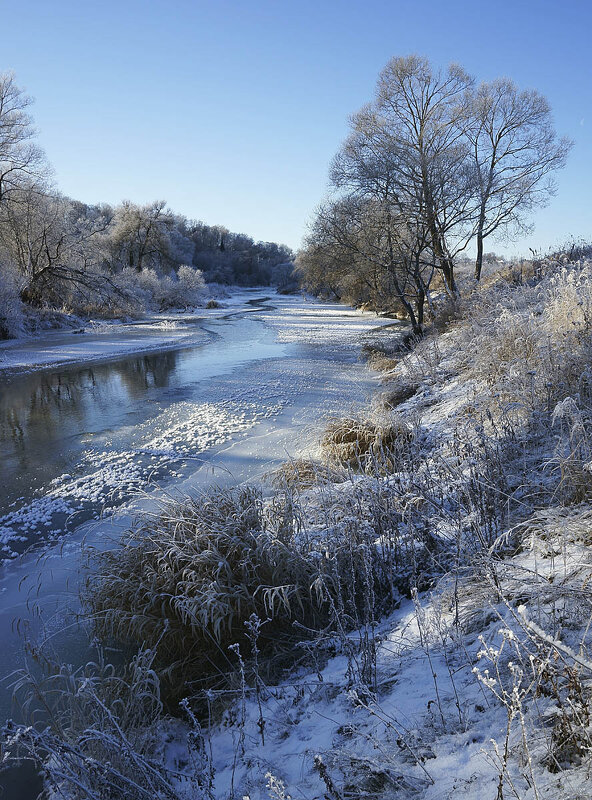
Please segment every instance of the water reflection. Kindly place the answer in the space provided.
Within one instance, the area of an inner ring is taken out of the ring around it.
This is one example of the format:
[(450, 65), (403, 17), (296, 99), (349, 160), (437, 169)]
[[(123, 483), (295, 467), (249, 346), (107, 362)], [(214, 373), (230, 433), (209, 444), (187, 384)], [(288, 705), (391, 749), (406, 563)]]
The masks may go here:
[[(164, 353), (146, 355), (117, 362), (55, 372), (42, 372), (5, 379), (0, 384), (0, 477), (3, 500), (8, 503), (68, 470), (90, 436), (112, 428), (121, 422), (122, 418), (138, 412), (138, 407), (153, 391), (169, 387), (179, 360), (179, 351), (169, 351)], [(142, 417), (150, 414), (149, 407), (144, 406)]]

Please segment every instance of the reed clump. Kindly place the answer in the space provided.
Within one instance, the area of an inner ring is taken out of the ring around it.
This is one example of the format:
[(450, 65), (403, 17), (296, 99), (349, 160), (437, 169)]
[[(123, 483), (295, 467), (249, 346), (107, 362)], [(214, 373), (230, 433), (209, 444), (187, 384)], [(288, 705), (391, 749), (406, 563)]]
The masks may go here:
[(286, 488), (295, 490), (299, 489), (304, 490), (333, 483), (339, 483), (346, 479), (346, 474), (338, 469), (334, 469), (310, 459), (291, 459), (281, 465), (269, 475), (273, 486), (277, 489)]
[(355, 469), (365, 472), (381, 472), (394, 469), (398, 460), (404, 458), (414, 437), (412, 429), (400, 418), (393, 416), (378, 417), (374, 419), (366, 417), (346, 416), (329, 420), (321, 440), (321, 452), (327, 463), (333, 466)]
[[(338, 526), (323, 541), (302, 532), (301, 510), (290, 492), (278, 493), (265, 504), (259, 490), (247, 487), (231, 490), (213, 489), (200, 496), (169, 504), (160, 514), (147, 517), (112, 551), (93, 553), (83, 599), (99, 639), (134, 647), (142, 645), (157, 649), (156, 667), (169, 692), (183, 695), (189, 689), (224, 683), (236, 668), (236, 658), (228, 648), (245, 640), (245, 626), (254, 616), (262, 622), (257, 646), (265, 658), (288, 650), (292, 662), (300, 642), (323, 630), (358, 624), (362, 616), (372, 616), (375, 610), (367, 608), (369, 595), (377, 607), (388, 606), (393, 593), (373, 531), (367, 526)], [(358, 588), (368, 584), (363, 593)]]

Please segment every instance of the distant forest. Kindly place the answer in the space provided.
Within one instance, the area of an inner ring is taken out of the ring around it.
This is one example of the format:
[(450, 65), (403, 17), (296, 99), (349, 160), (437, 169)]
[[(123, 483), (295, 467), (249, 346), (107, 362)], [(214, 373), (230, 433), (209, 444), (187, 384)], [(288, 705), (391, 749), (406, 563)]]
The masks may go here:
[(247, 235), (231, 232), (224, 227), (191, 220), (170, 210), (164, 200), (141, 205), (126, 200), (116, 206), (105, 204), (89, 205), (62, 195), (53, 184), (50, 166), (36, 140), (36, 132), (28, 110), (32, 100), (20, 89), (11, 73), (0, 75), (0, 338), (15, 336), (33, 327), (41, 312), (55, 310), (86, 315), (116, 315), (171, 308), (187, 308), (203, 304), (210, 283), (245, 286), (272, 285), (286, 289), (293, 283), (293, 253), (286, 245), (255, 241)]

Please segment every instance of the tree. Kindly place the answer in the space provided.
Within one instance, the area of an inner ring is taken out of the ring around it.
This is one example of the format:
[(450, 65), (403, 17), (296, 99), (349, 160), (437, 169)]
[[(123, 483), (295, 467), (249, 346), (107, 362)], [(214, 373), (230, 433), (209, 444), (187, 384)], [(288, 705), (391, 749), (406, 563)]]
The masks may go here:
[[(455, 262), (474, 240), (477, 246), (476, 277), (480, 279), (484, 240), (493, 233), (525, 228), (526, 213), (546, 201), (554, 189), (552, 173), (563, 165), (572, 143), (555, 135), (547, 102), (537, 91), (519, 92), (511, 81), (502, 79), (475, 88), (473, 79), (456, 64), (444, 71), (434, 70), (424, 57), (393, 58), (380, 74), (374, 100), (351, 117), (351, 132), (331, 165), (331, 198), (321, 209), (297, 266), (307, 280), (327, 281), (342, 292), (344, 275), (361, 297), (366, 291), (391, 291), (408, 313), (415, 331), (422, 328), (423, 302), (429, 299), (430, 280), (434, 269), (440, 272), (449, 295), (456, 295)], [(352, 279), (353, 264), (360, 272), (358, 282)]]
[(415, 334), (422, 335), (424, 322), (424, 308), (434, 270), (432, 263), (425, 259), (425, 243), (420, 243), (401, 218), (394, 215), (389, 207), (382, 203), (349, 195), (324, 205), (319, 211), (305, 247), (298, 256), (297, 267), (309, 288), (330, 290), (338, 297), (358, 304), (369, 303), (377, 310), (392, 312), (403, 309), (408, 316)]
[(462, 129), (470, 144), (475, 177), (477, 203), (475, 279), (480, 280), (482, 267), (484, 238), (509, 227), (525, 228), (524, 215), (534, 208), (545, 204), (555, 190), (552, 173), (564, 165), (572, 143), (566, 138), (559, 139), (553, 127), (550, 109), (546, 99), (536, 91), (519, 91), (511, 80), (505, 78), (482, 84), (468, 95), (468, 121), (462, 120)]
[(0, 226), (0, 257), (6, 262), (15, 266), (22, 278), (21, 298), (32, 305), (55, 304), (64, 305), (73, 292), (83, 296), (86, 301), (94, 303), (97, 298), (106, 298), (118, 291), (108, 277), (102, 274), (99, 268), (103, 253), (99, 237), (109, 224), (109, 218), (96, 209), (94, 214), (80, 215), (80, 205), (48, 189), (43, 192), (39, 183), (13, 191)]
[(375, 100), (352, 117), (352, 132), (332, 165), (331, 180), (335, 188), (381, 203), (405, 230), (405, 238), (423, 251), (429, 247), (434, 265), (441, 271), (447, 290), (455, 294), (454, 257), (466, 247), (473, 231), (471, 208), (472, 192), (467, 164), (468, 144), (458, 127), (464, 112), (464, 98), (473, 81), (460, 67), (453, 65), (444, 73), (434, 71), (424, 57), (393, 58), (380, 74)]
[(32, 119), (26, 110), (33, 101), (16, 85), (13, 73), (0, 73), (0, 211), (11, 195), (25, 185), (30, 186), (46, 175), (48, 170), (43, 151), (33, 142), (36, 132), (32, 125)]
[[(111, 240), (114, 263), (120, 268), (129, 267), (141, 272), (143, 268), (169, 269), (177, 264), (175, 260), (175, 248), (172, 243), (175, 236), (175, 218), (167, 208), (165, 201), (156, 201), (146, 205), (140, 206), (125, 200), (115, 211)], [(188, 259), (184, 253), (183, 261), (191, 261), (191, 255)]]
[(441, 272), (449, 293), (457, 293), (454, 275), (454, 257), (467, 246), (472, 234), (470, 175), (466, 168), (467, 144), (462, 134), (463, 98), (474, 81), (460, 66), (452, 65), (444, 72), (433, 70), (427, 59), (416, 56), (392, 59), (379, 76), (377, 95), (374, 105), (375, 124), (380, 133), (381, 146), (387, 146), (396, 159), (395, 180), (390, 192), (397, 196), (400, 210), (404, 217), (425, 229), (436, 266)]

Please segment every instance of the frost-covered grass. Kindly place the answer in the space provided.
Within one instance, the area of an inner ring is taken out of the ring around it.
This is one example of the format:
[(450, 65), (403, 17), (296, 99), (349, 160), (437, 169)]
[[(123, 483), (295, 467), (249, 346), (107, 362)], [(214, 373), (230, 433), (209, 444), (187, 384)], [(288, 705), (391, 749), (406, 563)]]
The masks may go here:
[(381, 418), (377, 415), (373, 417), (342, 417), (329, 420), (321, 440), (321, 453), (330, 465), (373, 472), (397, 471), (408, 455), (414, 435), (413, 430), (400, 419), (385, 415)]
[[(276, 476), (265, 496), (245, 488), (246, 508), (232, 495), (214, 493), (167, 511), (168, 516), (146, 520), (119, 548), (106, 555), (87, 587), (99, 633), (140, 645), (145, 639), (158, 650), (155, 672), (164, 675), (185, 657), (177, 688), (196, 715), (191, 722), (169, 721), (152, 751), (179, 797), (321, 798), (469, 798), (475, 800), (575, 800), (589, 797), (592, 765), (592, 567), (588, 553), (592, 539), (592, 465), (590, 363), (592, 352), (592, 262), (561, 257), (492, 277), (448, 316), (448, 323), (404, 354), (383, 378), (383, 397), (367, 415), (333, 420), (322, 442), (331, 466), (291, 461)], [(300, 641), (289, 672), (266, 669), (273, 662), (268, 638), (278, 624), (278, 641)], [(228, 661), (224, 684), (203, 666), (204, 655), (216, 643)], [(201, 786), (184, 794), (184, 784), (199, 770)], [(313, 605), (320, 585), (326, 607)], [(178, 643), (167, 651), (168, 632)]]
[(252, 488), (233, 490), (216, 489), (180, 504), (172, 503), (127, 536), (119, 548), (94, 555), (84, 597), (95, 630), (101, 638), (136, 645), (140, 642), (157, 649), (157, 662), (171, 692), (185, 694), (192, 687), (215, 685), (236, 667), (229, 648), (242, 641), (249, 619), (262, 620), (258, 646), (264, 655), (285, 663), (287, 651), (296, 659), (300, 641), (308, 639), (318, 631), (353, 630), (362, 622), (371, 623), (395, 601), (389, 578), (393, 556), (386, 530), (378, 547), (376, 528), (369, 519), (335, 520), (330, 534), (320, 536), (314, 525), (305, 526), (303, 505), (289, 492), (278, 494), (268, 503)]

